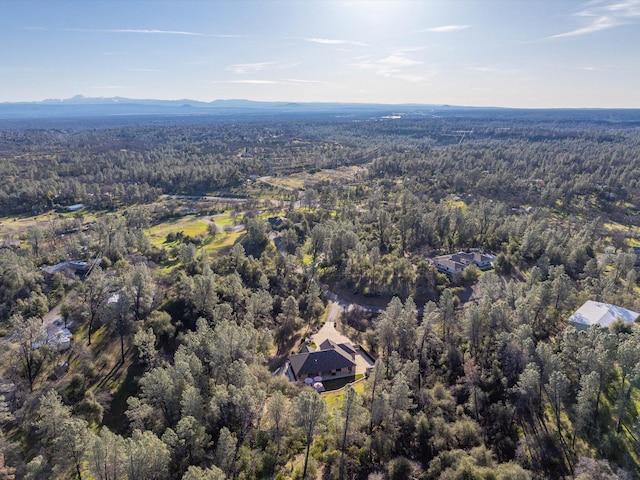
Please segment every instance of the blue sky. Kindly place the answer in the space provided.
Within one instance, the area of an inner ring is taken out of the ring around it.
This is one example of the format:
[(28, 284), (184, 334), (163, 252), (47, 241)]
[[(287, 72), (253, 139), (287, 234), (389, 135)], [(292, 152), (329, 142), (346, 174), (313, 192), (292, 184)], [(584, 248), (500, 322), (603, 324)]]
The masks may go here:
[(640, 107), (640, 0), (582, 1), (511, 0), (439, 1), (194, 1), (90, 0), (58, 1), (2, 0), (0, 10), (0, 101), (26, 101), (75, 96), (213, 100), (235, 98), (272, 101), (318, 101), (479, 105), (518, 107)]

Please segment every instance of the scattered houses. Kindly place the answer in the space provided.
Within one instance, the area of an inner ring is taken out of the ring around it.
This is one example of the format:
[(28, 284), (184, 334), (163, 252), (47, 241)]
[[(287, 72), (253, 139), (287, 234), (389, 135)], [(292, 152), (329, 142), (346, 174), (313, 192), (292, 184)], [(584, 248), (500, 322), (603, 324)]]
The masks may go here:
[(598, 325), (601, 327), (607, 327), (615, 321), (619, 319), (632, 324), (640, 315), (639, 313), (628, 310), (618, 306), (594, 301), (588, 300), (577, 310), (569, 317), (569, 323), (579, 330), (584, 330), (593, 325)]
[(462, 273), (464, 269), (471, 265), (475, 265), (482, 271), (491, 269), (495, 260), (495, 256), (478, 252), (459, 252), (454, 254), (444, 255), (433, 258), (433, 261), (437, 269), (443, 273), (451, 275), (460, 274)]

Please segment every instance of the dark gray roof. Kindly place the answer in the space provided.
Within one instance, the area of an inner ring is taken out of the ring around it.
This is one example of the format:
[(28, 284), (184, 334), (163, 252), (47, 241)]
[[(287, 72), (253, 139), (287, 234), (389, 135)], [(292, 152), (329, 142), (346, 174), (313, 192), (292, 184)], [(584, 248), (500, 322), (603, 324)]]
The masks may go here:
[(65, 261), (54, 265), (47, 266), (41, 267), (41, 270), (48, 274), (53, 275), (56, 273), (61, 272), (69, 268), (69, 263)]
[(268, 221), (270, 225), (275, 226), (280, 226), (283, 222), (284, 221), (283, 217), (279, 216), (277, 217), (270, 217), (266, 220)]
[(93, 259), (88, 262), (75, 260), (61, 262), (55, 265), (41, 267), (41, 270), (48, 274), (53, 275), (56, 273), (61, 272), (68, 269), (73, 270), (80, 272), (87, 272), (92, 265), (99, 265), (103, 261), (99, 258), (96, 259)]
[(352, 345), (345, 343), (337, 344), (329, 339), (327, 339), (319, 345), (319, 349), (322, 350), (336, 349), (339, 348), (350, 354), (355, 354), (355, 350)]
[(289, 356), (289, 360), (294, 374), (297, 378), (311, 374), (317, 374), (347, 367), (355, 367), (356, 365), (349, 354), (341, 348), (339, 347), (312, 352), (308, 352)]

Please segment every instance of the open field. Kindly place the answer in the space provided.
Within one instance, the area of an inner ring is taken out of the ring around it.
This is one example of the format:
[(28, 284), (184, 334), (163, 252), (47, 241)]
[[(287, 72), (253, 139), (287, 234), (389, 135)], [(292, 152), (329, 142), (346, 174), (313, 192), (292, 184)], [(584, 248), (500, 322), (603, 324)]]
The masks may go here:
[(169, 233), (176, 233), (182, 231), (186, 235), (193, 237), (199, 235), (207, 235), (207, 223), (202, 217), (187, 216), (177, 219), (159, 223), (145, 230), (145, 232), (153, 245), (160, 246), (165, 243), (166, 238)]
[(207, 251), (211, 253), (216, 252), (227, 247), (233, 246), (244, 234), (243, 232), (221, 232), (216, 235), (213, 241), (206, 244), (205, 247)]
[(100, 212), (92, 213), (83, 210), (79, 212), (60, 213), (51, 211), (38, 215), (28, 215), (6, 216), (0, 217), (0, 236), (11, 237), (18, 237), (29, 229), (34, 227), (47, 228), (65, 220), (74, 218), (79, 215), (81, 216), (83, 223), (95, 221)]
[(304, 172), (300, 172), (282, 176), (270, 176), (264, 180), (268, 185), (279, 186), (284, 189), (303, 189), (310, 184), (319, 182), (342, 183), (349, 183), (355, 181), (358, 174), (365, 172), (365, 168), (358, 166), (351, 166), (349, 167), (341, 167), (334, 169), (326, 169), (320, 170), (314, 173)]

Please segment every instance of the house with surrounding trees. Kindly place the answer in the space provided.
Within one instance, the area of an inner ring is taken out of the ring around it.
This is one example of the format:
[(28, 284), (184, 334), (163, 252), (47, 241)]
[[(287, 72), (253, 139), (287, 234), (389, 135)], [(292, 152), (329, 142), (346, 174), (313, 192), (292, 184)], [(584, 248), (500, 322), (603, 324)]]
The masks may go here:
[(627, 323), (634, 323), (640, 314), (615, 305), (588, 300), (577, 310), (569, 317), (569, 323), (579, 330), (584, 330), (588, 328), (592, 325), (597, 325), (601, 327), (607, 327), (615, 321), (619, 319)]
[(306, 345), (300, 353), (289, 356), (289, 367), (294, 379), (300, 381), (306, 378), (314, 378), (320, 376), (325, 380), (355, 375), (356, 365), (356, 349), (351, 345), (345, 343), (341, 344), (337, 344), (330, 340), (326, 340), (317, 347), (310, 345)]
[(443, 273), (451, 275), (460, 274), (466, 268), (472, 265), (476, 265), (481, 270), (488, 270), (492, 268), (495, 256), (486, 254), (479, 252), (459, 252), (454, 254), (444, 255), (433, 258), (433, 261), (437, 269)]

